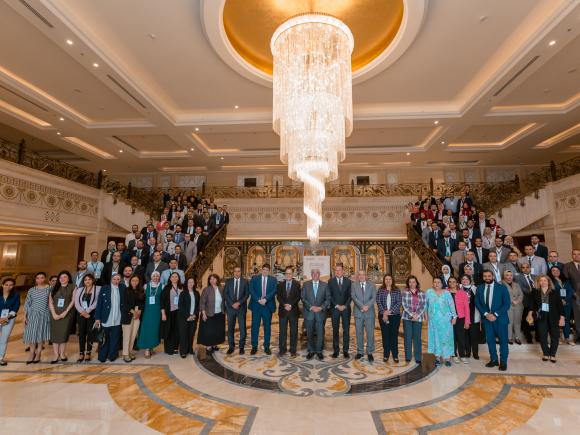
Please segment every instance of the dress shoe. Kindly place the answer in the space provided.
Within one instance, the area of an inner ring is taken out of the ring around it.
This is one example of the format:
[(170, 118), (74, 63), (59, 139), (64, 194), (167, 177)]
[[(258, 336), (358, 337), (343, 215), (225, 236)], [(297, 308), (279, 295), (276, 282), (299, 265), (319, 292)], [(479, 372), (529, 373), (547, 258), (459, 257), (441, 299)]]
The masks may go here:
[(497, 366), (498, 366), (498, 362), (496, 361), (492, 361), (490, 360), (485, 366), (485, 367), (490, 368)]
[(509, 345), (513, 345), (515, 343), (511, 340), (509, 340), (508, 343)]
[(291, 352), (291, 357), (293, 357), (293, 358), (297, 356), (297, 353), (295, 352)]
[(355, 359), (359, 360), (360, 359), (364, 356), (363, 355), (359, 353), (357, 353), (355, 357)]
[(477, 355), (473, 355), (473, 359), (478, 360), (481, 358)]
[(227, 355), (230, 355), (234, 353), (234, 349), (235, 348), (231, 347), (227, 350), (226, 354), (227, 352)]
[(522, 344), (521, 340), (517, 339), (515, 341), (516, 344), (521, 345)]
[(503, 364), (503, 363), (499, 365), (499, 371), (506, 371), (507, 369), (507, 364)]
[(368, 354), (367, 356), (368, 360), (370, 363), (374, 362), (374, 358), (372, 354)]
[(185, 359), (187, 356), (187, 354), (181, 354), (181, 356), (180, 354), (181, 358)]
[(330, 356), (334, 359), (338, 357), (338, 351), (336, 351)]
[(388, 362), (388, 357), (383, 357), (383, 362)]
[(309, 352), (306, 357), (307, 360), (311, 360), (314, 356), (314, 353), (313, 352)]
[(347, 352), (343, 352), (343, 357), (346, 358), (350, 358), (350, 354)]
[(284, 356), (287, 352), (288, 351), (280, 351), (278, 354), (279, 358), (280, 357)]
[(7, 362), (6, 362), (2, 360), (1, 362), (0, 360), (0, 366), (7, 366)]
[(257, 348), (256, 347), (252, 347), (250, 354), (252, 355), (256, 355), (257, 351)]
[(269, 347), (267, 348), (265, 348), (264, 351), (267, 355), (271, 355), (272, 353)]
[(398, 364), (399, 363), (399, 359), (397, 358), (393, 358), (394, 363)]
[(245, 353), (245, 351), (243, 347), (242, 346), (239, 350), (239, 355), (244, 355)]
[(317, 352), (317, 356), (320, 361), (321, 361), (325, 358), (324, 357), (322, 352), (318, 353)]
[(57, 364), (60, 360), (60, 358), (58, 358), (56, 359), (51, 361), (50, 364)]

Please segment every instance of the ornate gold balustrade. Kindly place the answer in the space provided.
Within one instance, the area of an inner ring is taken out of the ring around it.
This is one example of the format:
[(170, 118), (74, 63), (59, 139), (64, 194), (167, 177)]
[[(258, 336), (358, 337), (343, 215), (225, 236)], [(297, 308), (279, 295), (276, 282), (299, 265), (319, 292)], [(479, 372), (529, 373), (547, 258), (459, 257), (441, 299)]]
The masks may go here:
[(442, 262), (432, 249), (425, 245), (420, 234), (418, 232), (412, 223), (407, 223), (407, 236), (409, 245), (420, 259), (425, 267), (433, 277), (441, 275)]
[(194, 277), (198, 287), (204, 287), (206, 284), (199, 282), (199, 281), (207, 270), (211, 267), (215, 258), (224, 247), (226, 242), (227, 234), (227, 225), (223, 225), (212, 237), (202, 250), (196, 257), (193, 263), (189, 265), (185, 272), (186, 278)]

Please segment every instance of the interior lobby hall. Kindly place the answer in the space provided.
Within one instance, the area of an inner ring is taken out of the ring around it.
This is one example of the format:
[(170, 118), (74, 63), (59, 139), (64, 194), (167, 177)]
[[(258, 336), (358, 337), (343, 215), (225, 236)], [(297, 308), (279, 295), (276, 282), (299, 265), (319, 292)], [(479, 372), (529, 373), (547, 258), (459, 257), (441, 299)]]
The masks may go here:
[(578, 434), (580, 425), (580, 0), (0, 0), (0, 434), (246, 434), (250, 435), (455, 434)]

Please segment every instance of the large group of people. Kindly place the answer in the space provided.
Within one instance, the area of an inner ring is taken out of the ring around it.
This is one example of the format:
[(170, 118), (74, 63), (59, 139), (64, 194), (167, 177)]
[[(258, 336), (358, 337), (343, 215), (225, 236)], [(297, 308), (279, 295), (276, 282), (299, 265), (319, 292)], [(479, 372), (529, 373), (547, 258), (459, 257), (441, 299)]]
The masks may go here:
[[(64, 271), (50, 278), (40, 271), (24, 302), (24, 343), (29, 346), (28, 364), (39, 363), (44, 346), (51, 342), (54, 355), (50, 363), (67, 362), (67, 341), (73, 332), (79, 335), (78, 362), (91, 361), (94, 342), (99, 342), (98, 361), (115, 361), (120, 353), (125, 362), (135, 361), (137, 351), (142, 351), (147, 359), (162, 342), (165, 354), (185, 357), (195, 352), (195, 342), (211, 354), (227, 341), (227, 354), (245, 354), (247, 337), (246, 316), (251, 310), (250, 355), (257, 355), (260, 335), (264, 353), (271, 356), (272, 318), (277, 311), (279, 320), (278, 354), (297, 357), (300, 316), (306, 335), (306, 359), (324, 359), (324, 344), (328, 318), (332, 329), (332, 358), (350, 358), (350, 327), (354, 316), (355, 358), (374, 362), (376, 325), (380, 329), (384, 362), (399, 363), (399, 331), (402, 323), (405, 362), (423, 363), (422, 329), (427, 325), (427, 351), (435, 356), (435, 365), (468, 364), (470, 358), (479, 359), (479, 345), (487, 342), (490, 358), (487, 366), (506, 370), (510, 345), (538, 340), (544, 360), (555, 362), (562, 327), (563, 342), (572, 345), (572, 318), (580, 319), (580, 249), (572, 252), (573, 260), (565, 264), (558, 261), (558, 254), (542, 245), (535, 235), (521, 253), (510, 236), (482, 211), (477, 212), (467, 189), (461, 197), (428, 198), (412, 206), (411, 218), (424, 241), (443, 262), (442, 271), (424, 292), (416, 276), (408, 276), (404, 288), (398, 288), (392, 275), (385, 274), (379, 286), (369, 280), (364, 269), (349, 279), (341, 263), (337, 263), (328, 282), (322, 281), (318, 269), (311, 270), (307, 282), (297, 281), (292, 267), (287, 267), (281, 282), (273, 276), (269, 264), (263, 264), (257, 274), (246, 280), (239, 266), (226, 281), (212, 273), (199, 294), (196, 280), (184, 274), (213, 234), (230, 221), (227, 209), (184, 195), (169, 198), (158, 222), (149, 221), (141, 230), (136, 224), (122, 243), (109, 242), (104, 252), (93, 251), (89, 261), (81, 260), (75, 273)], [(0, 365), (5, 365), (6, 346), (21, 302), (13, 290), (14, 279), (4, 279), (0, 299)], [(575, 321), (576, 339), (580, 338), (580, 322)]]

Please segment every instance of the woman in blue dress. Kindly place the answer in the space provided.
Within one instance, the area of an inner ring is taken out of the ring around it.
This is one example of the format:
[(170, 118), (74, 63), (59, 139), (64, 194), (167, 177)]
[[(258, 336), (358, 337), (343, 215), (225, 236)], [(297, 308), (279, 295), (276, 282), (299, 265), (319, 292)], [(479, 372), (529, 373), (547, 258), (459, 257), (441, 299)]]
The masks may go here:
[(160, 272), (154, 271), (151, 275), (151, 279), (145, 289), (145, 302), (139, 334), (136, 346), (140, 349), (145, 349), (145, 358), (149, 359), (154, 348), (160, 344), (161, 305), (160, 300), (163, 287), (160, 281)]
[(451, 366), (450, 358), (454, 353), (454, 338), (453, 325), (455, 324), (457, 316), (453, 299), (449, 292), (443, 289), (442, 281), (439, 277), (433, 278), (433, 288), (426, 290), (426, 311), (428, 315), (428, 352), (434, 354), (436, 358), (435, 363), (438, 366), (444, 362), (446, 366)]

